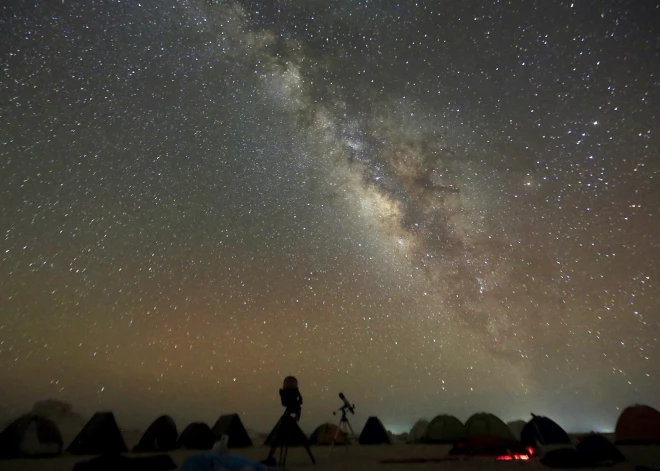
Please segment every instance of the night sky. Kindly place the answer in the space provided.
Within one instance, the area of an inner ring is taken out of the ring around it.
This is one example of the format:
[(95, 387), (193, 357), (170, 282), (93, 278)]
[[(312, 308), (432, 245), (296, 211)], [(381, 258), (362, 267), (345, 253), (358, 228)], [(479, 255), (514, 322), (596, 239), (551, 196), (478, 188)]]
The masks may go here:
[(11, 2), (0, 8), (0, 417), (10, 418), (49, 397), (69, 402), (86, 417), (97, 410), (113, 410), (121, 424), (144, 426), (161, 413), (169, 413), (182, 425), (193, 419), (213, 422), (221, 413), (239, 412), (248, 427), (268, 431), (283, 411), (277, 392), (285, 375), (297, 375), (304, 399), (302, 425), (306, 431), (334, 416), (340, 390), (357, 406), (356, 427), (375, 414), (394, 432), (406, 430), (419, 418), (448, 412), (463, 419), (483, 409), (510, 421), (537, 413), (551, 416), (569, 430), (612, 429), (621, 409), (634, 402), (660, 407), (660, 145), (660, 1), (529, 0), (189, 1), (162, 0)]

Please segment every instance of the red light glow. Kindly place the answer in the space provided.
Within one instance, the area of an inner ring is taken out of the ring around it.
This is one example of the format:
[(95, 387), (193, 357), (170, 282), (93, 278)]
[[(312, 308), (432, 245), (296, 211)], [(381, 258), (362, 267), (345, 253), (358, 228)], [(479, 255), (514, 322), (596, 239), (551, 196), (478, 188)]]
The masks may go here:
[(498, 456), (497, 455), (496, 460), (500, 461), (504, 461), (519, 460), (526, 461), (530, 459), (530, 455), (524, 454), (514, 454), (512, 455), (504, 455)]

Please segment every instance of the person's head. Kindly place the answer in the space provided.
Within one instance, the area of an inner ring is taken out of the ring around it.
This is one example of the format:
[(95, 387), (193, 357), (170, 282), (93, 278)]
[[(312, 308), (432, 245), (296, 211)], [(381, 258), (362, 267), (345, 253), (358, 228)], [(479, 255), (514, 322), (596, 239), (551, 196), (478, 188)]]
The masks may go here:
[(298, 382), (296, 378), (292, 376), (288, 376), (284, 379), (283, 384), (283, 389), (293, 389), (298, 388)]

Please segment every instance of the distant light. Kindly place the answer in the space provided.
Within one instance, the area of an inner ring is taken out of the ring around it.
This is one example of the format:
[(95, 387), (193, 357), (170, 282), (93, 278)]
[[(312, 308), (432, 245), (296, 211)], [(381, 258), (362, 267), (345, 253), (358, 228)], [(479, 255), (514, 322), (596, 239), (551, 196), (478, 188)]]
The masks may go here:
[(383, 424), (386, 429), (387, 430), (393, 434), (397, 435), (400, 434), (409, 432), (412, 427), (412, 423), (411, 425), (393, 424)]

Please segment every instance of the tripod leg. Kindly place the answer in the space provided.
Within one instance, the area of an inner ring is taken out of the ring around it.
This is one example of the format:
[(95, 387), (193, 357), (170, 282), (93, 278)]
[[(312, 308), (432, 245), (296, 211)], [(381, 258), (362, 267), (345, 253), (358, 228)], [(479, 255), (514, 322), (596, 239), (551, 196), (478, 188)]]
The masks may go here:
[(283, 447), (280, 449), (280, 453), (279, 466), (281, 466), (284, 470), (286, 466), (286, 460), (288, 451), (288, 447)]
[(280, 417), (280, 419), (276, 425), (275, 430), (273, 434), (271, 446), (269, 454), (267, 460), (271, 461), (273, 459), (276, 452), (279, 435), (282, 424), (282, 420)]
[(349, 427), (348, 425), (349, 423), (347, 418), (346, 420), (342, 422), (342, 431), (344, 435), (345, 445), (346, 445), (345, 450), (346, 453), (348, 453), (348, 449), (351, 444), (351, 440), (349, 432)]
[(309, 446), (309, 444), (305, 444), (305, 448), (313, 464), (316, 464), (315, 458), (314, 457)]
[[(356, 444), (359, 444), (359, 440), (358, 440), (350, 423), (347, 418), (346, 423), (346, 425), (350, 431), (351, 435), (355, 440)], [(349, 437), (348, 432), (347, 430), (346, 435), (347, 433), (347, 437)]]
[(343, 420), (344, 419), (341, 419), (337, 426), (337, 429), (335, 433), (332, 441), (330, 447), (329, 454), (330, 454), (339, 435), (341, 428)]
[(338, 425), (332, 441), (331, 443), (331, 447), (334, 446), (335, 443), (340, 433), (342, 424), (342, 421), (340, 421)]

